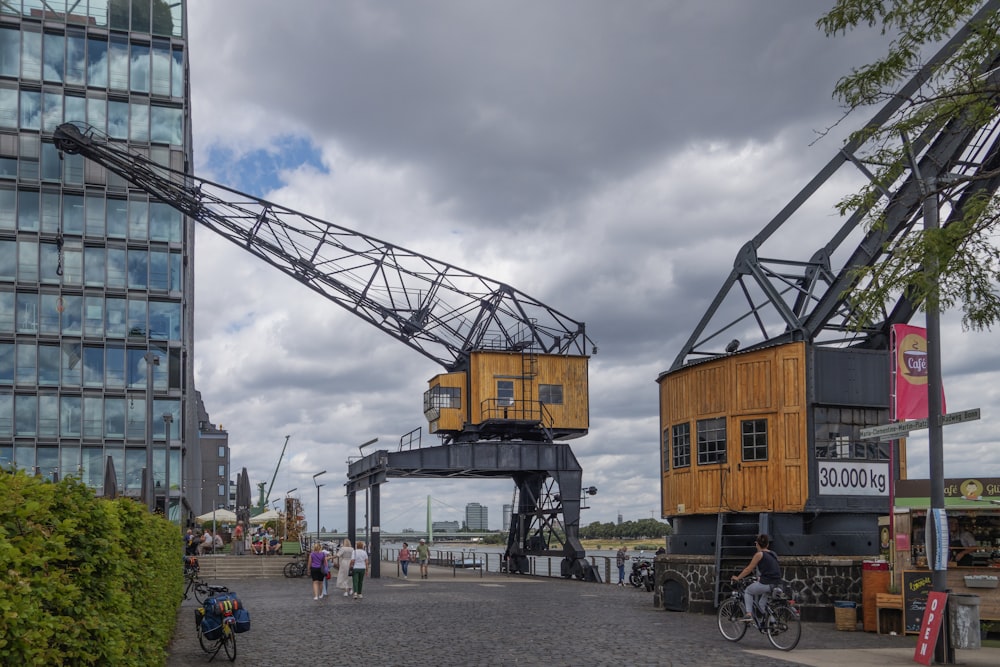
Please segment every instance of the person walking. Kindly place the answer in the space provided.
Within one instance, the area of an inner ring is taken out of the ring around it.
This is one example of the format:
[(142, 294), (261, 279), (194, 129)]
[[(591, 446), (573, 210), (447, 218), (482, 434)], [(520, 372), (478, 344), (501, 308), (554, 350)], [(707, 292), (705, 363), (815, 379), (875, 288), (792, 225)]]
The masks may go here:
[(429, 548), (423, 538), (420, 538), (417, 549), (417, 553), (420, 570), (421, 579), (428, 579), (429, 563)]
[(338, 571), (336, 585), (336, 589), (344, 591), (344, 597), (349, 597), (352, 593), (353, 587), (351, 573), (351, 563), (353, 559), (353, 549), (350, 539), (345, 539), (341, 544), (340, 548), (337, 555), (338, 563)]
[(365, 576), (368, 572), (369, 555), (365, 549), (366, 544), (362, 541), (358, 541), (353, 553), (353, 557), (350, 564), (353, 584), (354, 599), (359, 600), (363, 598), (362, 591)]
[(760, 601), (769, 595), (773, 586), (781, 583), (781, 568), (776, 554), (769, 549), (769, 539), (767, 535), (760, 534), (755, 541), (756, 552), (749, 563), (739, 574), (732, 577), (732, 581), (737, 581), (753, 573), (756, 568), (758, 572), (758, 580), (748, 585), (744, 591), (745, 614), (743, 618), (744, 622), (753, 622), (752, 610), (756, 604), (759, 611), (763, 611)]
[(233, 552), (234, 555), (239, 556), (243, 555), (244, 551), (245, 541), (244, 529), (242, 520), (239, 520), (234, 530), (232, 538)]
[(410, 552), (408, 548), (408, 543), (404, 542), (398, 556), (400, 566), (404, 579), (408, 579), (408, 567), (410, 560)]
[(627, 553), (627, 546), (623, 546), (618, 551), (616, 555), (616, 564), (618, 568), (618, 576), (619, 574), (618, 586), (625, 586), (625, 564), (630, 558)]
[(331, 561), (332, 559), (330, 551), (323, 546), (322, 550), (323, 556), (323, 563), (322, 570), (323, 572), (322, 591), (320, 598), (328, 597), (328, 583), (332, 575), (331, 574), (332, 565)]
[(325, 577), (323, 570), (323, 564), (325, 557), (319, 542), (313, 544), (309, 559), (309, 566), (314, 594), (314, 600), (319, 600), (322, 593), (322, 584)]

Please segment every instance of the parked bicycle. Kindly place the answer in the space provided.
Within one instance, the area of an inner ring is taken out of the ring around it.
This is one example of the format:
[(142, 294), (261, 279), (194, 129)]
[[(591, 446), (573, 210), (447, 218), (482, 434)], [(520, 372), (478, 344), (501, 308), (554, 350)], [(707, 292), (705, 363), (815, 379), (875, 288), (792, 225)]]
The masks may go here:
[[(220, 613), (216, 610), (212, 610), (212, 614), (217, 614), (219, 619), (218, 624), (206, 625), (205, 619), (208, 613), (204, 607), (198, 607), (195, 614), (198, 640), (201, 647), (204, 652), (211, 655), (210, 663), (223, 648), (230, 662), (235, 660), (237, 653), (235, 618), (231, 612)], [(205, 585), (206, 592), (209, 596), (205, 601), (214, 603), (215, 598), (222, 594), (228, 593), (228, 587), (216, 585)]]
[(209, 584), (200, 578), (200, 569), (196, 557), (188, 556), (184, 556), (184, 575), (186, 584), (183, 596), (184, 601), (193, 596), (200, 604), (207, 595)]
[(283, 571), (284, 577), (293, 578), (305, 576), (307, 570), (308, 554), (304, 553), (296, 556), (296, 558), (285, 565)]
[(771, 644), (779, 650), (789, 651), (795, 648), (801, 636), (801, 627), (800, 614), (794, 600), (789, 597), (780, 586), (774, 586), (765, 603), (763, 613), (756, 604), (751, 612), (753, 620), (745, 621), (744, 589), (752, 582), (752, 577), (747, 577), (734, 583), (732, 594), (720, 605), (718, 613), (718, 626), (723, 636), (730, 641), (740, 641), (752, 624), (760, 633), (766, 634)]

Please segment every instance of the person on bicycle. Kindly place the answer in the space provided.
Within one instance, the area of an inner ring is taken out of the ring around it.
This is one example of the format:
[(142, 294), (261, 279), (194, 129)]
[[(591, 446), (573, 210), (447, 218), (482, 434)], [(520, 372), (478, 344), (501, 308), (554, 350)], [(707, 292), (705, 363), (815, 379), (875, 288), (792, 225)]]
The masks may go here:
[(768, 548), (770, 541), (767, 535), (761, 534), (755, 539), (756, 552), (749, 563), (739, 574), (732, 577), (732, 581), (738, 581), (758, 570), (758, 580), (748, 585), (744, 591), (744, 607), (746, 611), (743, 620), (750, 623), (753, 619), (752, 614), (753, 605), (758, 604), (762, 597), (769, 595), (773, 587), (781, 582), (781, 569), (776, 554)]

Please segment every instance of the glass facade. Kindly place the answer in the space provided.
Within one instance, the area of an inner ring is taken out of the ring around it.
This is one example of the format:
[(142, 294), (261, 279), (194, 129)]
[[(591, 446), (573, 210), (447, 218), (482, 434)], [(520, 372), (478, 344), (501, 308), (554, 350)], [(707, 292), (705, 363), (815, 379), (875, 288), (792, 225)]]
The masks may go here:
[(147, 420), (152, 413), (153, 481), (159, 497), (169, 488), (175, 505), (181, 489), (183, 451), (193, 381), (191, 371), (192, 231), (180, 214), (81, 156), (59, 155), (52, 142), (52, 132), (64, 121), (83, 121), (163, 165), (178, 169), (189, 163), (190, 138), (184, 2), (160, 0), (6, 0), (0, 4), (0, 466), (14, 466), (47, 477), (74, 475), (101, 492), (107, 457), (114, 461), (120, 495), (139, 496), (147, 458)]

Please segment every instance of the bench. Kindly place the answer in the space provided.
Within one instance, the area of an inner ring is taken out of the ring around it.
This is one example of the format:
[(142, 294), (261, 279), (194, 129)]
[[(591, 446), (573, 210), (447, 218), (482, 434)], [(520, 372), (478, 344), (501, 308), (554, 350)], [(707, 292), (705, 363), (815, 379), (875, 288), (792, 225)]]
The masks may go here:
[(282, 543), (281, 548), (281, 555), (300, 555), (302, 552), (302, 547), (299, 541), (287, 541)]

